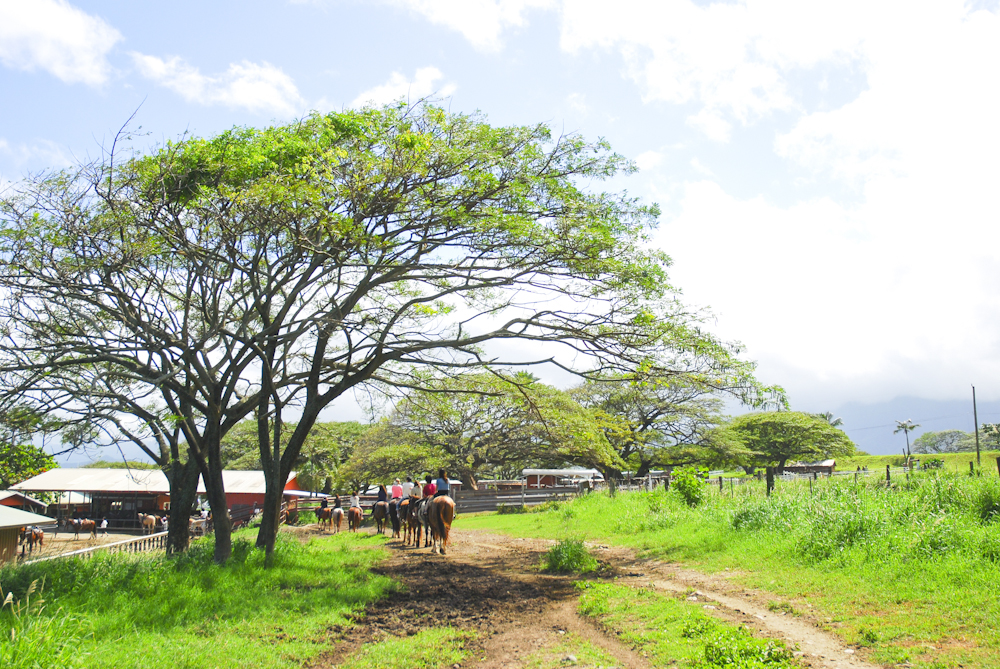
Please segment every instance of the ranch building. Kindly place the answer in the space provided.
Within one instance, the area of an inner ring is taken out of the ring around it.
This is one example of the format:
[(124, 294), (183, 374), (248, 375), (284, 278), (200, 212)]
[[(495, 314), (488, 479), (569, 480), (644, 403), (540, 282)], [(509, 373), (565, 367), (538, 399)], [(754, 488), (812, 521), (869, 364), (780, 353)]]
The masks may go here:
[(47, 524), (51, 523), (51, 519), (45, 516), (20, 510), (7, 505), (0, 504), (0, 565), (9, 562), (13, 562), (17, 557), (19, 533), (26, 526)]
[(49, 504), (19, 492), (10, 490), (0, 491), (0, 505), (35, 513), (44, 514)]
[[(64, 504), (52, 505), (48, 513), (54, 517), (81, 517), (95, 519), (108, 518), (110, 529), (135, 529), (139, 527), (138, 513), (159, 515), (170, 510), (169, 484), (162, 470), (79, 468), (56, 468), (15, 485), (11, 488), (20, 492), (59, 492), (62, 499), (78, 500)], [(228, 507), (234, 520), (247, 518), (264, 503), (265, 480), (263, 471), (224, 470), (223, 475)], [(307, 493), (298, 491), (296, 473), (292, 472), (285, 487), (284, 500), (290, 509), (296, 506), (298, 498)], [(203, 482), (199, 480), (198, 493), (203, 497), (206, 491)]]
[(829, 477), (835, 472), (836, 462), (833, 458), (817, 462), (795, 462), (790, 464), (786, 464), (784, 468), (784, 473), (793, 474), (817, 474)]
[(563, 486), (574, 486), (586, 481), (590, 482), (603, 481), (603, 476), (597, 469), (568, 468), (570, 469), (524, 469), (522, 473), (527, 488), (539, 488)]

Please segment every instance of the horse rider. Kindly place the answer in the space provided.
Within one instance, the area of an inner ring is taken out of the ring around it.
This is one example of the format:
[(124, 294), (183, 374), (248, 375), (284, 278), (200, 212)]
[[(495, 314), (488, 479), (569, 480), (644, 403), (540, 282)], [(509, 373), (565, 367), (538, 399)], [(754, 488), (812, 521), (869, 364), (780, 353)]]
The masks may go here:
[(407, 476), (405, 482), (401, 484), (401, 489), (402, 495), (400, 496), (404, 499), (409, 497), (411, 491), (414, 486), (413, 481), (411, 476)]
[(341, 499), (338, 493), (334, 497), (334, 507), (332, 508), (341, 508)]
[(436, 490), (433, 496), (436, 497), (449, 495), (450, 491), (450, 485), (446, 470), (441, 468), (438, 473), (438, 477), (435, 483)]
[(390, 504), (395, 507), (396, 513), (398, 514), (399, 505), (403, 498), (403, 491), (400, 483), (400, 479), (397, 477), (391, 487), (391, 499)]
[(351, 508), (355, 507), (360, 508), (359, 497), (360, 491), (355, 491), (350, 498), (350, 506)]
[(324, 497), (320, 502), (320, 509), (324, 509), (328, 508), (328, 502), (326, 497)]
[(380, 484), (378, 487), (378, 490), (376, 503), (381, 502), (388, 502), (388, 494), (384, 484)]
[(435, 494), (437, 488), (430, 474), (425, 475), (425, 484), (423, 487), (423, 492), (422, 494), (424, 498), (431, 497)]

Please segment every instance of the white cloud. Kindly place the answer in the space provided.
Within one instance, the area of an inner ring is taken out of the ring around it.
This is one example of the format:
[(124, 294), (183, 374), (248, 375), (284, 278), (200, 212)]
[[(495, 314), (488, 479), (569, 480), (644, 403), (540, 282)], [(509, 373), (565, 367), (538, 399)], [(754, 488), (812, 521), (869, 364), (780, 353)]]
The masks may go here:
[(585, 114), (589, 112), (589, 105), (588, 105), (584, 94), (574, 92), (567, 96), (566, 102), (569, 107), (576, 112), (581, 114)]
[(293, 80), (280, 69), (266, 62), (259, 64), (246, 61), (231, 64), (226, 72), (217, 76), (203, 75), (198, 69), (178, 57), (166, 59), (134, 52), (130, 55), (141, 75), (174, 91), (189, 101), (207, 105), (221, 104), (232, 107), (242, 107), (256, 112), (291, 115), (299, 111), (304, 103)]
[(6, 156), (13, 165), (19, 169), (25, 169), (34, 170), (38, 169), (61, 168), (71, 165), (74, 161), (72, 157), (65, 147), (55, 142), (47, 140), (41, 140), (30, 143), (17, 142), (13, 144), (4, 138), (0, 138), (0, 155)]
[(635, 162), (638, 168), (643, 171), (654, 169), (663, 163), (664, 155), (660, 152), (652, 150), (641, 153), (635, 158)]
[(351, 106), (358, 107), (371, 103), (381, 105), (400, 100), (415, 101), (433, 95), (444, 97), (451, 95), (456, 89), (456, 85), (448, 84), (438, 89), (436, 83), (444, 76), (437, 67), (425, 67), (417, 70), (412, 80), (407, 79), (404, 75), (398, 72), (393, 72), (387, 82), (363, 92), (352, 101)]
[(98, 17), (92, 16), (72, 6), (64, 0), (0, 0), (0, 60), (6, 67), (29, 71), (40, 69), (47, 71), (66, 83), (83, 83), (95, 86), (105, 83), (110, 75), (111, 68), (106, 55), (122, 37), (117, 30)]
[(422, 15), (433, 23), (443, 25), (459, 32), (477, 48), (489, 51), (498, 51), (502, 47), (501, 33), (509, 27), (519, 27), (525, 24), (524, 14), (526, 10), (534, 8), (549, 8), (557, 6), (557, 0), (387, 0), (392, 4), (406, 8)]

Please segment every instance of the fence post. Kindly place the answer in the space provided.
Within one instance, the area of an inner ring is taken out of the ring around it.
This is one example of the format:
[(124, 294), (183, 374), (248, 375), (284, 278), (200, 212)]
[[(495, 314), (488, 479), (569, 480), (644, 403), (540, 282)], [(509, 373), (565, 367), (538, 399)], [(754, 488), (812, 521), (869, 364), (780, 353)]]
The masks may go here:
[(521, 494), (521, 507), (524, 508), (525, 504), (525, 493), (526, 479), (524, 479), (523, 481), (522, 479)]
[(887, 485), (891, 484), (890, 465), (886, 464), (886, 479)]
[(997, 459), (997, 463), (998, 475), (1000, 475), (1000, 456), (998, 456)]
[(720, 493), (721, 495), (723, 492), (723, 485), (724, 485), (722, 476), (718, 476), (718, 481)]
[(809, 480), (810, 493), (812, 496), (813, 492), (813, 479), (807, 479)]
[(970, 470), (970, 476), (974, 476), (975, 473), (974, 468), (974, 463), (970, 460), (969, 464)]
[(769, 498), (774, 487), (774, 467), (766, 467), (766, 494)]

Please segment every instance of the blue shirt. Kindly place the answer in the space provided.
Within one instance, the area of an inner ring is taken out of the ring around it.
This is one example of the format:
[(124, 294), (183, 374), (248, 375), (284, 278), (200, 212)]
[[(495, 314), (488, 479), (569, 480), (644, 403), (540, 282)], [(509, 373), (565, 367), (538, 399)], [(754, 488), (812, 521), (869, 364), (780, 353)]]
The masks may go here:
[(449, 482), (447, 479), (439, 478), (435, 480), (436, 487), (438, 492), (446, 492), (450, 490)]

